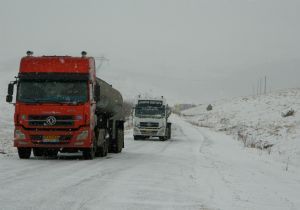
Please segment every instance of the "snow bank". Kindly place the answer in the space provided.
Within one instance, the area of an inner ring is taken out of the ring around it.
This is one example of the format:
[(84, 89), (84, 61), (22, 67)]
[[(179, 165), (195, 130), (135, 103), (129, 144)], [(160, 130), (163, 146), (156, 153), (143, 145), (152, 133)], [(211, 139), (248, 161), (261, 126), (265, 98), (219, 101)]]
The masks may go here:
[(3, 155), (12, 154), (16, 152), (15, 148), (13, 148), (13, 122), (14, 106), (10, 104), (6, 103), (7, 87), (10, 81), (14, 80), (14, 76), (16, 76), (17, 72), (13, 67), (9, 65), (5, 65), (4, 63), (0, 63), (0, 96), (1, 100), (0, 101), (0, 113), (1, 111), (0, 119), (0, 157)]
[[(221, 131), (233, 136), (240, 141), (247, 147), (252, 147), (264, 149), (269, 153), (275, 154), (281, 160), (291, 162), (300, 165), (300, 88), (295, 88), (293, 89), (287, 89), (264, 95), (253, 97), (249, 97), (237, 98), (229, 100), (223, 100), (212, 104), (214, 110), (210, 111), (206, 110), (207, 105), (201, 105), (191, 109), (183, 111), (182, 114), (186, 120), (198, 126), (211, 128), (217, 131)], [(295, 111), (294, 116), (283, 117), (283, 114), (287, 113), (290, 109)]]

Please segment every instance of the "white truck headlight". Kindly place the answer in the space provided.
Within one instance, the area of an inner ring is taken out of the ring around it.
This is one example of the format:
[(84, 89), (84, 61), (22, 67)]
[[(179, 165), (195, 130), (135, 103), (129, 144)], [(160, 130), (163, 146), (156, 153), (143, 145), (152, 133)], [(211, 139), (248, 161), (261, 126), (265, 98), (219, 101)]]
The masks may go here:
[(82, 131), (77, 137), (76, 140), (85, 140), (87, 138), (89, 133), (88, 130), (86, 130)]

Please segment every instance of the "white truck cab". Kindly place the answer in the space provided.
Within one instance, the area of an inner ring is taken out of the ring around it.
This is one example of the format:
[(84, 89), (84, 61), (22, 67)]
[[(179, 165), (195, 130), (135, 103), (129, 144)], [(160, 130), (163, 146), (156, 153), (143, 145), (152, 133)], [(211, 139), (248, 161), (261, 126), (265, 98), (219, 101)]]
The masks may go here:
[(164, 97), (154, 98), (144, 97), (138, 96), (136, 100), (134, 109), (133, 114), (133, 132), (134, 140), (144, 139), (152, 137), (159, 137), (159, 139), (163, 141), (171, 138), (171, 123), (168, 122), (168, 118), (172, 112), (168, 106)]

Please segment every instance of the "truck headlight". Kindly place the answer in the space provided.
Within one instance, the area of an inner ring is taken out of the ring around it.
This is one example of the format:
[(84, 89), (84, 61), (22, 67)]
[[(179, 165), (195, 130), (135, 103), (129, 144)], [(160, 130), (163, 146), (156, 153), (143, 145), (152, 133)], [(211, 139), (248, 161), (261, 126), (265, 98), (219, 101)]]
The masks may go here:
[(20, 140), (24, 140), (26, 137), (24, 133), (20, 130), (16, 129), (18, 130), (15, 130), (14, 137), (15, 139)]
[(138, 127), (139, 126), (139, 122), (135, 122), (135, 126)]
[(86, 130), (82, 131), (77, 137), (76, 140), (85, 140), (88, 136), (88, 132), (89, 134), (88, 130)]

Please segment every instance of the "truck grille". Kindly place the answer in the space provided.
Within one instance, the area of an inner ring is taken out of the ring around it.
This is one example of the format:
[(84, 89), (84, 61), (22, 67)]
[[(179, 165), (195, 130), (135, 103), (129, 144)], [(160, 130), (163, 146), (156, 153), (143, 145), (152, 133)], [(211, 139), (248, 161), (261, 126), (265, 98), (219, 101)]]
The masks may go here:
[(32, 143), (37, 144), (65, 144), (69, 143), (72, 138), (72, 135), (61, 135), (57, 137), (59, 138), (54, 141), (44, 141), (44, 136), (42, 135), (31, 135), (30, 138), (32, 142)]
[(144, 135), (157, 135), (157, 131), (153, 131), (149, 130), (151, 131), (145, 130), (141, 130), (141, 134)]
[(140, 122), (140, 127), (155, 127), (155, 128), (159, 127), (159, 123), (155, 122)]
[(69, 116), (67, 115), (63, 116), (59, 116), (39, 115), (30, 115), (28, 119), (29, 125), (32, 126), (73, 126), (74, 124), (74, 120), (73, 116)]

